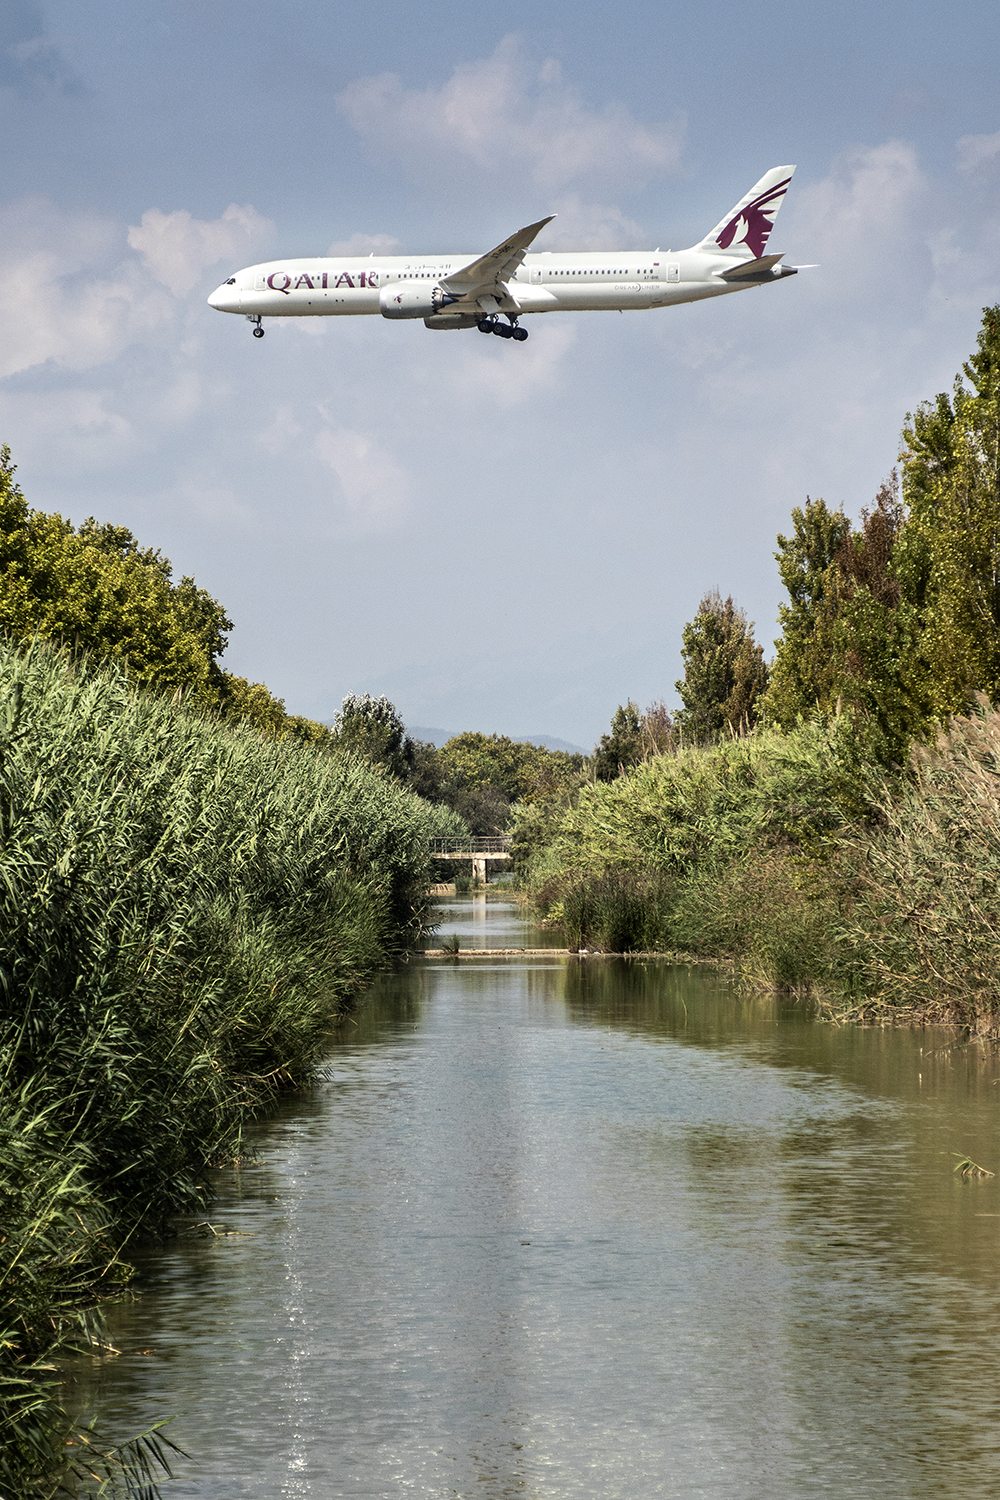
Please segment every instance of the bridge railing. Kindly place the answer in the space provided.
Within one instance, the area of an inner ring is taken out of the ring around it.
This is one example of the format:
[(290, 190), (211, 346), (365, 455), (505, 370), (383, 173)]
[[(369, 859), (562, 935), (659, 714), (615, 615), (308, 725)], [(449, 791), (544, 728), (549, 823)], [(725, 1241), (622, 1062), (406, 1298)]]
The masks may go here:
[(432, 857), (447, 857), (453, 855), (496, 854), (509, 854), (512, 841), (511, 835), (473, 838), (438, 838), (430, 840), (430, 853)]

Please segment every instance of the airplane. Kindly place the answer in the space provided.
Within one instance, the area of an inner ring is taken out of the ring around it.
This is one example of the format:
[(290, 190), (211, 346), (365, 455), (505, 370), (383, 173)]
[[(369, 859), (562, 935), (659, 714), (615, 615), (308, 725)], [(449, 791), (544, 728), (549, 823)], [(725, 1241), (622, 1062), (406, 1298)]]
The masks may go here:
[(784, 255), (765, 253), (772, 227), (795, 168), (781, 165), (768, 171), (702, 241), (684, 251), (526, 252), (537, 235), (556, 215), (551, 215), (521, 229), (485, 255), (316, 257), (272, 261), (238, 271), (212, 293), (207, 302), (216, 310), (244, 315), (253, 325), (254, 338), (264, 337), (263, 318), (379, 314), (389, 320), (422, 320), (429, 330), (473, 329), (522, 342), (529, 336), (519, 319), (528, 314), (551, 312), (648, 309), (690, 302), (772, 284), (805, 269), (781, 264)]

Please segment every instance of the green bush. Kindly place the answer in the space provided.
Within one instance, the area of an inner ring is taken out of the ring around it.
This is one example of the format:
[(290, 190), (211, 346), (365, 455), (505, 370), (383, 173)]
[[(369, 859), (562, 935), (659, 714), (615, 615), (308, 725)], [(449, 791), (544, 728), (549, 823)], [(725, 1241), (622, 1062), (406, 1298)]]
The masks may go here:
[(537, 818), (522, 841), (534, 857), (528, 884), (544, 917), (565, 930), (570, 946), (589, 945), (609, 951), (676, 951), (733, 958), (745, 978), (755, 984), (797, 989), (832, 979), (838, 963), (834, 933), (849, 882), (839, 851), (846, 834), (871, 822), (886, 785), (867, 770), (847, 721), (801, 724), (789, 735), (769, 730), (718, 745), (653, 758), (612, 782), (585, 787), (576, 806), (548, 825), (549, 843), (541, 847)]

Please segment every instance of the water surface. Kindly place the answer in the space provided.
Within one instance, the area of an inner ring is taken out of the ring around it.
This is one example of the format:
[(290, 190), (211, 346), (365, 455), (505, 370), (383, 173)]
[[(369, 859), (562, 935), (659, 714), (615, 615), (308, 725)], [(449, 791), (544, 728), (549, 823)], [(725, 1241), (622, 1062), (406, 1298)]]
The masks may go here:
[[(824, 1024), (793, 1004), (739, 998), (714, 976), (674, 965), (554, 957), (528, 960), (422, 960), (382, 982), (333, 1042), (326, 1080), (260, 1131), (260, 1166), (220, 1175), (213, 1222), (232, 1232), (217, 1238), (188, 1233), (143, 1260), (142, 1298), (112, 1314), (119, 1356), (96, 1369), (92, 1391), (103, 1425), (127, 1431), (174, 1412), (173, 1435), (191, 1455), (165, 1493), (207, 1500), (265, 1497), (595, 1497), (799, 1500), (803, 1497), (987, 1497), (1000, 1493), (1000, 1197), (996, 1179), (965, 1181), (952, 1171), (959, 1152), (998, 1169), (996, 1057), (938, 1032), (861, 1030)], [(442, 931), (475, 929), (482, 946), (540, 945), (511, 902), (446, 901)]]

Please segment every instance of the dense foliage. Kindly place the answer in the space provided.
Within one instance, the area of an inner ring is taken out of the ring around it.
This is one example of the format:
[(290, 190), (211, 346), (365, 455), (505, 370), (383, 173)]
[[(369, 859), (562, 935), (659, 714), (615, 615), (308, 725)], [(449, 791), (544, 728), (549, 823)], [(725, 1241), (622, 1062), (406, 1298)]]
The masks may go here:
[(954, 390), (918, 407), (903, 431), (901, 495), (895, 475), (881, 488), (871, 509), (863, 511), (859, 530), (819, 499), (793, 511), (793, 535), (778, 537), (778, 567), (791, 601), (779, 611), (782, 633), (763, 709), (769, 721), (789, 728), (801, 714), (850, 708), (873, 756), (887, 764), (904, 762), (911, 741), (929, 739), (949, 716), (968, 713), (979, 691), (995, 702), (1000, 696), (1000, 307), (985, 309), (975, 352), (956, 379)]
[(902, 484), (893, 473), (856, 525), (818, 499), (792, 511), (792, 534), (779, 536), (776, 557), (789, 600), (780, 611), (782, 634), (765, 693), (762, 657), (746, 655), (764, 728), (734, 714), (741, 612), (713, 593), (685, 631), (680, 743), (651, 758), (640, 751), (640, 717), (634, 703), (619, 711), (597, 754), (605, 772), (566, 809), (520, 811), (516, 836), (530, 887), (543, 911), (575, 942), (616, 950), (671, 949), (731, 958), (744, 975), (762, 984), (826, 987), (862, 1013), (946, 1019), (995, 1034), (1000, 1030), (1000, 829), (1000, 354), (1000, 308), (986, 309), (975, 352), (948, 395), (919, 407), (903, 432)]
[(189, 577), (174, 581), (170, 562), (156, 550), (142, 547), (127, 528), (88, 519), (77, 529), (64, 517), (30, 508), (16, 481), (8, 447), (0, 448), (0, 635), (24, 645), (38, 636), (123, 667), (136, 685), (167, 694), (181, 694), (197, 707), (211, 709), (232, 720), (243, 719), (268, 732), (315, 742), (326, 739), (325, 726), (286, 713), (283, 704), (260, 685), (226, 672), (219, 665), (232, 625), (223, 607)]
[(387, 697), (351, 693), (345, 696), (334, 721), (332, 739), (336, 746), (354, 751), (373, 763), (383, 766), (390, 775), (401, 781), (407, 778), (413, 755), (412, 741), (407, 737), (403, 721), (395, 707)]
[(50, 1446), (47, 1472), (38, 1470), (39, 1455), (52, 1440), (52, 1396), (43, 1388), (52, 1353), (71, 1333), (81, 1297), (98, 1296), (120, 1274), (116, 1257), (132, 1232), (204, 1205), (203, 1167), (240, 1154), (243, 1126), (283, 1088), (307, 1077), (330, 1019), (420, 926), (430, 874), (426, 845), (436, 817), (424, 803), (356, 756), (320, 754), (291, 740), (227, 726), (134, 688), (123, 671), (97, 670), (38, 644), (26, 652), (0, 642), (0, 1113), (6, 1132), (0, 1164), (0, 1285), (4, 1318), (0, 1331), (0, 1493), (44, 1493), (60, 1459)]
[(511, 826), (513, 805), (525, 807), (540, 801), (557, 802), (570, 797), (586, 776), (585, 756), (550, 750), (501, 735), (467, 732), (451, 738), (441, 749), (415, 742), (408, 785), (424, 797), (452, 808), (473, 835), (492, 835), (504, 832)]
[(531, 877), (536, 900), (546, 917), (565, 926), (570, 945), (587, 944), (616, 951), (635, 949), (705, 953), (742, 952), (745, 966), (774, 982), (796, 984), (815, 977), (791, 959), (789, 934), (808, 930), (813, 950), (816, 886), (833, 891), (830, 856), (846, 833), (869, 818), (873, 794), (864, 773), (852, 764), (846, 720), (827, 727), (813, 720), (787, 735), (775, 730), (653, 758), (612, 782), (585, 787), (577, 803), (550, 827), (548, 846), (536, 859)]
[(932, 746), (915, 748), (912, 774), (894, 795), (884, 796), (880, 822), (872, 834), (849, 850), (857, 869), (855, 896), (840, 934), (855, 971), (859, 1010), (869, 1014), (892, 1014), (952, 1022), (996, 1034), (1000, 1028), (1000, 716), (984, 698), (970, 716), (951, 721)]
[(686, 741), (697, 744), (711, 742), (726, 734), (745, 733), (757, 723), (759, 701), (768, 684), (768, 673), (761, 646), (755, 643), (745, 612), (734, 604), (731, 595), (723, 602), (717, 589), (703, 596), (695, 619), (684, 627), (681, 655), (685, 665), (684, 679), (675, 683), (684, 707), (677, 719), (677, 728)]
[(594, 752), (594, 777), (599, 781), (611, 781), (632, 767), (654, 756), (667, 753), (676, 748), (673, 721), (662, 700), (649, 706), (644, 713), (640, 713), (637, 704), (630, 700), (625, 706), (619, 705), (612, 719), (609, 733), (602, 736)]

